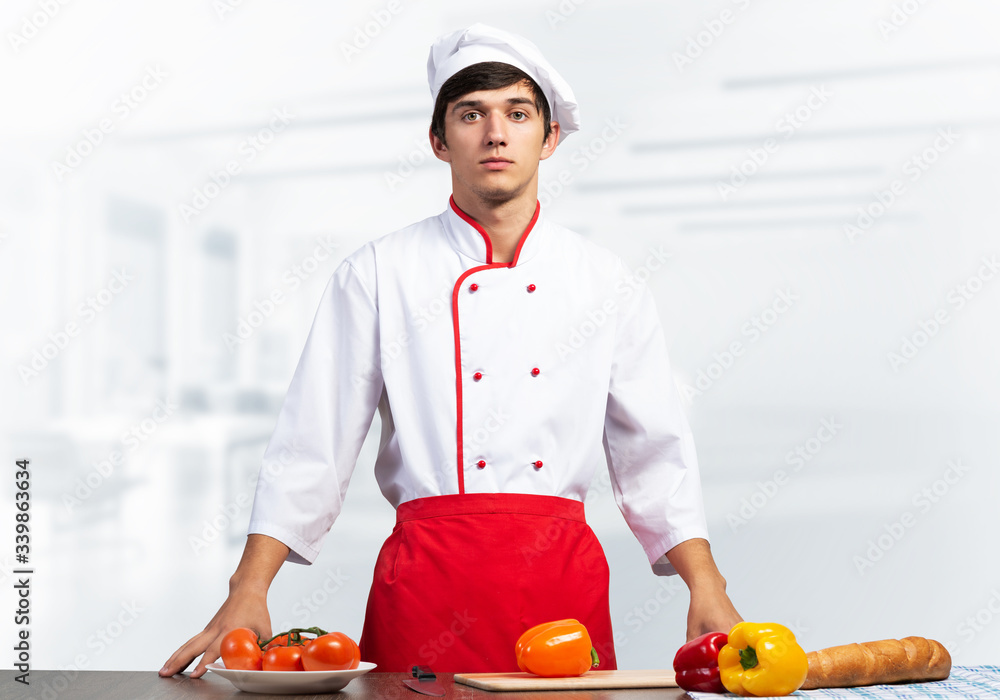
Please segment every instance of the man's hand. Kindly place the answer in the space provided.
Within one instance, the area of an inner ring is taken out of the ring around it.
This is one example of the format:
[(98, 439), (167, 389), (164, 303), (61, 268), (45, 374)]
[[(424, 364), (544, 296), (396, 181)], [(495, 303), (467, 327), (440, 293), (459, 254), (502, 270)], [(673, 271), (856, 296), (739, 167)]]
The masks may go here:
[(274, 577), (289, 553), (289, 547), (274, 538), (260, 534), (250, 534), (240, 562), (230, 581), (230, 593), (223, 605), (202, 632), (194, 636), (173, 654), (158, 673), (164, 678), (181, 672), (201, 653), (202, 659), (191, 674), (191, 678), (199, 678), (207, 671), (206, 666), (219, 658), (222, 638), (231, 630), (240, 627), (247, 627), (256, 631), (261, 639), (268, 639), (272, 634), (270, 620), (266, 604), (267, 591)]
[(743, 620), (726, 594), (726, 581), (718, 570), (711, 553), (708, 541), (699, 537), (682, 542), (665, 553), (668, 559), (688, 586), (691, 596), (687, 624), (687, 642), (707, 632), (719, 631), (728, 633), (735, 624)]
[(743, 620), (728, 597), (724, 587), (718, 588), (695, 588), (691, 590), (691, 598), (687, 620), (687, 633), (686, 640), (689, 641), (707, 632), (720, 631), (728, 633), (734, 625)]
[(247, 627), (256, 631), (261, 639), (268, 639), (271, 635), (271, 626), (266, 604), (266, 595), (237, 592), (231, 592), (219, 610), (202, 632), (194, 636), (172, 655), (159, 672), (160, 677), (168, 677), (181, 672), (200, 654), (202, 658), (189, 677), (199, 679), (206, 671), (206, 666), (219, 658), (222, 638), (234, 628)]

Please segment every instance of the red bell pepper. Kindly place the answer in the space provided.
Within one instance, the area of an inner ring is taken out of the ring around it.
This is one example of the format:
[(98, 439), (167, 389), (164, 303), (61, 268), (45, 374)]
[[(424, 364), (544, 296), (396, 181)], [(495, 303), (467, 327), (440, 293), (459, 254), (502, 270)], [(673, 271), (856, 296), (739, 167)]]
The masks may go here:
[(673, 663), (677, 684), (682, 689), (702, 692), (725, 693), (726, 689), (720, 679), (718, 663), (719, 650), (728, 643), (728, 634), (723, 632), (711, 632), (700, 636), (683, 645), (676, 653)]

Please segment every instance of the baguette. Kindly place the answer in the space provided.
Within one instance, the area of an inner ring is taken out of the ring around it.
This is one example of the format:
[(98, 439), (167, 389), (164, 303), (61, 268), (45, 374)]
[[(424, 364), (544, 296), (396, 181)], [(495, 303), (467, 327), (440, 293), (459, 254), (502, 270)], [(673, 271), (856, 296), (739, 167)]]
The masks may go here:
[(948, 650), (937, 641), (912, 636), (899, 640), (892, 639), (836, 646), (808, 653), (808, 676), (800, 689), (848, 687), (905, 682), (942, 680), (949, 676), (952, 662)]

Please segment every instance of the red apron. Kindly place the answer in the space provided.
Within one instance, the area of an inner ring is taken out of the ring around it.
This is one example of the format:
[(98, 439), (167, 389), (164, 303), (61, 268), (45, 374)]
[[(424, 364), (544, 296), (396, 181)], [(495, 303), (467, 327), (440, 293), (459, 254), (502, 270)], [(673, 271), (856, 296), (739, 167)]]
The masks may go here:
[(552, 620), (574, 617), (586, 626), (599, 655), (601, 670), (617, 669), (608, 600), (609, 571), (603, 549), (585, 520), (583, 503), (570, 499), (541, 495), (487, 493), (437, 496), (407, 501), (398, 507), (396, 525), (378, 554), (360, 644), (362, 660), (376, 663), (378, 671), (409, 672), (414, 664), (424, 664), (439, 672), (518, 672), (514, 651), (515, 641), (529, 627)]

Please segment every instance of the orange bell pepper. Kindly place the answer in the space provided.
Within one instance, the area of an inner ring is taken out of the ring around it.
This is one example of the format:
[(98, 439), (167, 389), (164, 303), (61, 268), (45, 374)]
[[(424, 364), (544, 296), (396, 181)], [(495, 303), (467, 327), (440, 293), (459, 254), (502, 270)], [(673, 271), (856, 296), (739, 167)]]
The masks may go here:
[(545, 677), (566, 677), (579, 676), (600, 663), (587, 629), (575, 619), (563, 619), (534, 626), (523, 633), (516, 643), (515, 653), (518, 666), (522, 671)]

